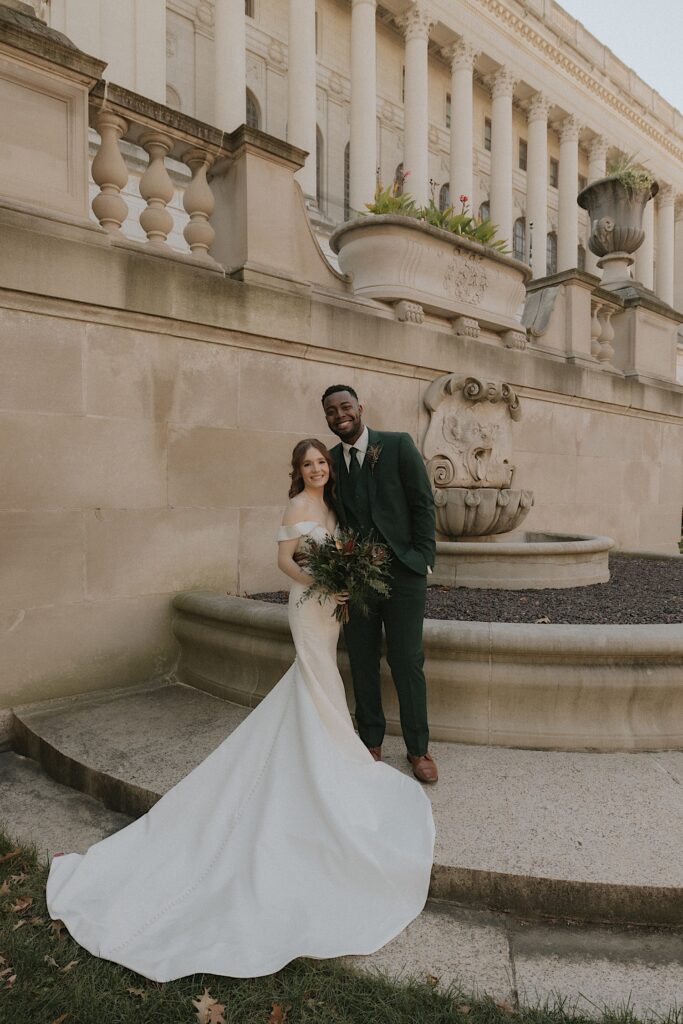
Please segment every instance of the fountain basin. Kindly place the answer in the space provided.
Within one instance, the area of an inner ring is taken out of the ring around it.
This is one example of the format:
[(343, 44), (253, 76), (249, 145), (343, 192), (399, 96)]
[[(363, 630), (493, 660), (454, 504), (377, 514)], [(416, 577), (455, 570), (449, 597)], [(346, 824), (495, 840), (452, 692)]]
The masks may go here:
[(452, 541), (438, 541), (436, 562), (430, 584), (435, 585), (515, 590), (576, 587), (608, 582), (610, 577), (608, 560), (609, 552), (614, 546), (614, 541), (609, 537), (528, 532), (513, 540), (499, 541), (491, 539)]
[[(423, 631), (431, 738), (438, 740), (534, 749), (620, 751), (683, 749), (683, 625), (579, 625), (476, 622), (427, 619)], [(174, 632), (181, 646), (178, 680), (250, 708), (257, 705), (290, 666), (295, 657), (285, 606), (210, 592), (180, 593), (174, 601)], [(389, 733), (400, 733), (398, 702), (387, 665), (382, 659), (382, 695)], [(348, 663), (342, 640), (339, 662), (351, 708), (353, 700)]]
[(480, 537), (511, 532), (521, 524), (534, 503), (532, 491), (507, 488), (475, 487), (448, 487), (436, 487), (434, 494), (437, 531), (451, 537)]

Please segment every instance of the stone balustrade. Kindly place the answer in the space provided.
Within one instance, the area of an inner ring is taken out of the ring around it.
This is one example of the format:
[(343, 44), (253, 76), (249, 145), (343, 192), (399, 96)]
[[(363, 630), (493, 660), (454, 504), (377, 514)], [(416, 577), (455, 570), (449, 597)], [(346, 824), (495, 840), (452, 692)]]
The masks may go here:
[(92, 210), (100, 225), (114, 236), (124, 236), (124, 225), (131, 212), (123, 194), (132, 176), (120, 144), (124, 141), (143, 151), (146, 156), (146, 166), (139, 182), (140, 194), (146, 205), (139, 216), (139, 223), (149, 245), (161, 252), (170, 250), (169, 237), (174, 227), (174, 218), (169, 206), (177, 189), (167, 166), (170, 160), (179, 161), (188, 168), (191, 176), (189, 183), (183, 190), (183, 204), (187, 218), (182, 230), (188, 254), (200, 260), (212, 260), (211, 250), (215, 240), (215, 229), (210, 221), (216, 201), (207, 174), (218, 160), (225, 161), (234, 150), (234, 138), (216, 129), (122, 88), (100, 82), (90, 94), (90, 125), (99, 135), (99, 146), (91, 165), (92, 177), (99, 190), (92, 203)]

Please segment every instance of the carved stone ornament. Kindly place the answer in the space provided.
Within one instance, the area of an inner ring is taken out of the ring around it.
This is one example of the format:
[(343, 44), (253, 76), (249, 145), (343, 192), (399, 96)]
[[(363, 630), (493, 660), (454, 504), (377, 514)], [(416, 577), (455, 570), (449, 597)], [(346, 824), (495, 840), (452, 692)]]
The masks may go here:
[(445, 291), (453, 297), (474, 305), (480, 301), (488, 285), (488, 278), (483, 259), (478, 255), (460, 250), (454, 249), (450, 256), (444, 277), (443, 286)]
[(396, 318), (399, 322), (405, 322), (419, 324), (424, 323), (424, 312), (423, 307), (419, 304), (403, 300), (397, 303), (395, 308)]
[(271, 40), (268, 46), (268, 58), (271, 64), (279, 68), (284, 68), (286, 62), (284, 50), (279, 41), (275, 40)]
[(519, 397), (509, 384), (463, 376), (454, 373), (442, 376), (433, 381), (425, 396), (424, 402), (432, 417), (423, 442), (423, 453), (433, 488), (471, 487), (510, 488), (513, 473), (511, 421), (519, 419), (521, 412)]
[(196, 19), (202, 24), (209, 27), (213, 26), (214, 22), (214, 6), (206, 0), (200, 0), (196, 9)]
[(473, 318), (461, 316), (455, 319), (452, 325), (454, 334), (459, 338), (466, 338), (477, 339), (480, 334), (480, 326), (478, 321)]

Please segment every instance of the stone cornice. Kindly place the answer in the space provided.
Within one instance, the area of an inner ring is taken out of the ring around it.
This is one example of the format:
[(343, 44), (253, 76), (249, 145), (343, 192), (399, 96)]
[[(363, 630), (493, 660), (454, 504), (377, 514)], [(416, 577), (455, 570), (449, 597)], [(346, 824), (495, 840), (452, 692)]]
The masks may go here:
[(653, 125), (642, 115), (567, 54), (561, 50), (536, 29), (527, 17), (517, 15), (501, 0), (473, 0), (476, 4), (485, 9), (502, 21), (531, 45), (553, 61), (555, 65), (577, 81), (589, 91), (593, 93), (607, 106), (620, 114), (679, 161), (683, 162), (683, 146), (672, 140), (670, 136)]

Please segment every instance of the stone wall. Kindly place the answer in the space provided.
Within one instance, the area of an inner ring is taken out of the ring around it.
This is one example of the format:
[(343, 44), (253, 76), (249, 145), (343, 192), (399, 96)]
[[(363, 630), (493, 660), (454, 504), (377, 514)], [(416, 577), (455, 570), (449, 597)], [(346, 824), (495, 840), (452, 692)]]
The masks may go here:
[(295, 441), (309, 434), (329, 440), (319, 404), (323, 388), (338, 381), (351, 383), (364, 399), (367, 420), (374, 428), (407, 430), (419, 441), (428, 423), (421, 399), (433, 377), (450, 370), (510, 382), (523, 398), (524, 416), (513, 426), (517, 484), (535, 491), (536, 502), (524, 529), (607, 533), (624, 549), (676, 552), (683, 502), (683, 389), (577, 365), (537, 348), (518, 351), (453, 335), (446, 323), (400, 324), (386, 306), (356, 300), (339, 290), (285, 282), (270, 288), (226, 278), (221, 269), (104, 238), (102, 232), (5, 210), (0, 268), (0, 343), (3, 371), (0, 381), (0, 534), (2, 657), (0, 707), (88, 690), (134, 683), (172, 671), (177, 654), (169, 627), (171, 595), (196, 588), (235, 593), (277, 588), (286, 582), (275, 567), (275, 535), (288, 489), (288, 460)]

